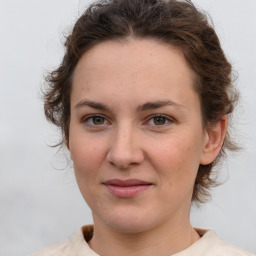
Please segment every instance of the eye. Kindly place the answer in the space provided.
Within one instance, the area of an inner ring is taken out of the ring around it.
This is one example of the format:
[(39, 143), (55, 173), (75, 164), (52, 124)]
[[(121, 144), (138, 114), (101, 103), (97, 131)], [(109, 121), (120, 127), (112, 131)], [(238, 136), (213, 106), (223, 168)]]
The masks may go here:
[(157, 125), (164, 125), (165, 124), (167, 120), (166, 117), (158, 116), (156, 117), (154, 117), (153, 120), (154, 124)]
[(107, 123), (107, 119), (104, 117), (100, 115), (91, 115), (86, 117), (81, 121), (85, 124), (91, 126), (102, 126), (106, 124)]
[(96, 117), (91, 117), (92, 121), (93, 124), (96, 125), (100, 125), (104, 124), (105, 119), (103, 117), (99, 116), (94, 116)]
[(163, 115), (154, 115), (153, 117), (152, 115), (150, 119), (148, 119), (148, 124), (152, 126), (164, 126), (170, 124), (168, 123), (173, 123), (174, 121), (173, 119), (167, 116)]

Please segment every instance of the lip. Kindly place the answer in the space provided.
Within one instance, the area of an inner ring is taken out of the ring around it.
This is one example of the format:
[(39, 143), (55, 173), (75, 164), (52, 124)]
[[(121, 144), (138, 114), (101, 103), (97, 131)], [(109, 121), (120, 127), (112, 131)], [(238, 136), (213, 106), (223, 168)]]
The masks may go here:
[(152, 183), (136, 179), (123, 180), (117, 179), (111, 179), (113, 180), (108, 180), (102, 183), (106, 186), (106, 187), (109, 192), (113, 195), (120, 198), (131, 198), (136, 196), (140, 194), (151, 187), (153, 185)]

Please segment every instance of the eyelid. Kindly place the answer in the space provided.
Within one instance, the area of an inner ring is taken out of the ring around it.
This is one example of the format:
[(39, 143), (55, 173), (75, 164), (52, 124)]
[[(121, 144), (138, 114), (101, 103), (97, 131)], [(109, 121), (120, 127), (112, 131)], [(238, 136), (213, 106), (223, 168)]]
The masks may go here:
[(152, 115), (151, 115), (147, 118), (146, 123), (147, 123), (154, 118), (160, 117), (165, 118), (168, 122), (167, 124), (159, 125), (151, 125), (158, 128), (162, 128), (171, 124), (172, 123), (176, 123), (176, 120), (174, 118), (164, 114), (154, 114)]
[[(149, 125), (153, 127), (156, 127), (160, 129), (169, 125), (173, 123), (177, 123), (177, 122), (174, 118), (164, 114), (152, 114), (146, 118), (146, 120), (143, 125)], [(82, 118), (81, 119), (81, 124), (82, 122), (85, 126), (94, 127), (98, 127), (98, 128), (111, 124), (111, 123), (107, 117), (102, 114), (91, 114), (87, 115)], [(164, 125), (148, 124), (153, 118), (158, 118), (156, 117), (161, 117), (166, 119), (167, 123), (163, 124)], [(89, 120), (93, 118), (97, 118), (98, 117), (103, 118), (105, 123), (97, 125), (95, 124), (90, 124), (88, 120)]]
[(81, 123), (82, 123), (87, 126), (94, 127), (101, 127), (107, 124), (104, 121), (104, 124), (100, 125), (91, 124), (87, 121), (93, 118), (95, 118), (99, 117), (105, 119), (103, 120), (109, 123), (111, 122), (108, 119), (108, 118), (101, 114), (90, 114), (85, 116), (81, 119)]

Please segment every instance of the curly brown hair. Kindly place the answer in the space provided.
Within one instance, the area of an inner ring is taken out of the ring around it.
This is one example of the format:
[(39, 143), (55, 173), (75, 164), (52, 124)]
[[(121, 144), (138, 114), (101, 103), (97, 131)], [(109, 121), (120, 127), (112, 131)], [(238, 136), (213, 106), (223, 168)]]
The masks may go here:
[[(225, 57), (218, 38), (213, 28), (209, 23), (206, 15), (196, 8), (191, 1), (165, 0), (99, 0), (89, 7), (76, 22), (72, 31), (65, 41), (65, 55), (59, 67), (46, 77), (47, 85), (44, 91), (44, 105), (46, 118), (62, 130), (62, 140), (58, 145), (68, 145), (69, 137), (70, 109), (70, 97), (72, 85), (72, 77), (77, 64), (83, 54), (97, 44), (109, 40), (116, 40), (128, 38), (147, 38), (154, 39), (177, 48), (182, 52), (191, 69), (195, 72), (196, 79), (194, 86), (200, 97), (203, 123), (206, 129), (215, 124), (225, 115), (230, 115), (233, 111), (238, 95), (233, 85), (232, 78), (232, 67)], [(210, 196), (209, 189), (219, 183), (212, 176), (212, 169), (225, 154), (227, 149), (232, 151), (238, 149), (230, 137), (230, 132), (228, 128), (219, 156), (209, 165), (200, 165), (198, 171), (193, 192), (192, 201), (197, 202), (203, 202)]]

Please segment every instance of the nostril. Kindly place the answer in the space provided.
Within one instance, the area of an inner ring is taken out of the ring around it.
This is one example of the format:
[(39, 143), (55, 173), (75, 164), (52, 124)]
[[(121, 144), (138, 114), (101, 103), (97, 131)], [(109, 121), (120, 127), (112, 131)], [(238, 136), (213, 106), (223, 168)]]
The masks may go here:
[(121, 154), (120, 152), (116, 153), (112, 151), (107, 155), (107, 160), (111, 165), (116, 167), (119, 169), (126, 169), (132, 166), (140, 164), (143, 160), (144, 159), (143, 154), (141, 151), (140, 153), (138, 149), (137, 151), (131, 152), (128, 153), (128, 152)]
[(131, 166), (140, 164), (143, 160), (144, 159), (143, 154), (141, 148), (141, 144), (138, 144), (134, 132), (135, 132), (131, 127), (130, 125), (126, 124), (125, 124), (117, 130), (115, 134), (113, 134), (112, 140), (110, 143), (110, 147), (106, 157), (107, 160), (111, 165), (116, 167), (120, 169), (126, 169), (130, 167)]
[(109, 158), (109, 161), (111, 165), (115, 166), (120, 169), (124, 169), (128, 168), (131, 164), (133, 164), (132, 160), (128, 158), (120, 157), (111, 155), (113, 156)]

